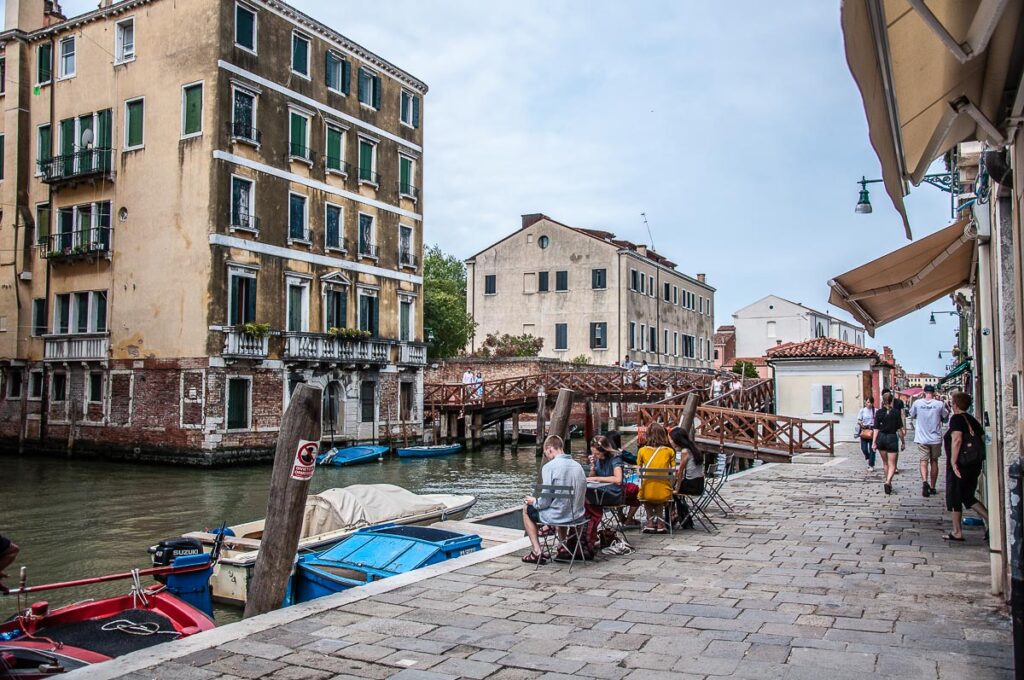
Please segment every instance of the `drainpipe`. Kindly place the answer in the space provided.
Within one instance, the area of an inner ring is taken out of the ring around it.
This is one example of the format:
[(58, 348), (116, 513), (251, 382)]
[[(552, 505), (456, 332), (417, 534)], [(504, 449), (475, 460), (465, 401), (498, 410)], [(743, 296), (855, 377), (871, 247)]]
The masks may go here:
[[(50, 394), (48, 365), (45, 358), (45, 337), (44, 340), (44, 352), (42, 366), (42, 391), (40, 405), (40, 419), (39, 440), (41, 445), (45, 445), (48, 420), (49, 398)], [(55, 89), (56, 41), (52, 36), (50, 40), (51, 50), (51, 67), (49, 91), (50, 155), (53, 158), (54, 142), (56, 128), (54, 124), (55, 114)], [(51, 294), (51, 258), (45, 257), (45, 290), (44, 311), (48, 329), (52, 319), (49, 305)], [(54, 219), (53, 186), (48, 184), (48, 200), (50, 208), (50, 221), (48, 238), (52, 238), (55, 224)], [(64, 389), (70, 391), (70, 379)]]
[(992, 510), (989, 514), (991, 593), (997, 596), (1004, 592), (1003, 537), (1005, 531), (1000, 486), (1003, 452), (999, 438), (992, 435), (993, 431), (999, 432), (998, 424), (1000, 420), (996, 389), (992, 286), (991, 220), (986, 205), (973, 212), (977, 224), (978, 264), (976, 315), (977, 340), (980, 350), (976, 370), (981, 382), (980, 417), (992, 454), (986, 458), (985, 475), (986, 505)]

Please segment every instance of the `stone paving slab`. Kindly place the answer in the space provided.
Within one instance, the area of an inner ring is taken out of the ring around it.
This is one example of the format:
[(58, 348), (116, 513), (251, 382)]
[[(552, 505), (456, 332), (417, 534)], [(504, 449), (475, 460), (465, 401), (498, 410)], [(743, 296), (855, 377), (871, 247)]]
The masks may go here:
[[(580, 678), (607, 679), (714, 678), (862, 680), (866, 677), (936, 680), (1010, 678), (1013, 666), (1010, 623), (1002, 600), (989, 594), (988, 557), (980, 528), (966, 528), (967, 543), (951, 545), (942, 539), (946, 520), (943, 497), (921, 498), (914, 456), (906, 456), (892, 496), (882, 494), (881, 473), (865, 474), (857, 446), (843, 444), (836, 459), (806, 459), (802, 465), (770, 465), (729, 481), (725, 494), (737, 512), (717, 521), (721, 532), (686, 531), (673, 536), (630, 536), (637, 552), (572, 568), (552, 563), (538, 570), (519, 561), (520, 551), (366, 597), (202, 649), (118, 676), (131, 679), (394, 678), (398, 680)], [(109, 663), (111, 671), (132, 657)]]

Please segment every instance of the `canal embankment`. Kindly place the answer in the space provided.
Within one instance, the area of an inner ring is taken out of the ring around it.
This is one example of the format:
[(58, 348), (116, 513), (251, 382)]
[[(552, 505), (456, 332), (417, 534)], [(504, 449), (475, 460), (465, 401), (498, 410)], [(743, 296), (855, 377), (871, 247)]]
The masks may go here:
[(719, 532), (688, 531), (669, 536), (629, 536), (637, 552), (573, 567), (555, 563), (536, 569), (519, 561), (526, 547), (521, 538), (449, 562), (227, 626), (110, 662), (69, 677), (110, 678), (339, 677), (420, 679), (573, 677), (646, 679), (662, 677), (819, 678), (1005, 678), (1013, 676), (1010, 624), (1003, 602), (988, 593), (987, 552), (980, 529), (967, 528), (967, 542), (954, 545), (942, 539), (947, 520), (942, 497), (922, 498), (916, 490), (915, 460), (906, 460), (892, 496), (883, 495), (879, 473), (866, 473), (856, 446), (843, 444), (834, 458), (804, 457), (801, 464), (760, 466), (730, 480), (724, 492), (735, 511), (718, 520)]

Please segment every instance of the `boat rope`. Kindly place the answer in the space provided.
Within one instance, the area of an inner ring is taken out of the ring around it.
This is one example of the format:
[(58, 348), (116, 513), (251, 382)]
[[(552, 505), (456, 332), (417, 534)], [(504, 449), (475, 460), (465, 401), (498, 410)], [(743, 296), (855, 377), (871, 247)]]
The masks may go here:
[(173, 635), (180, 638), (180, 631), (168, 631), (160, 629), (160, 624), (156, 622), (136, 622), (126, 619), (119, 619), (110, 621), (101, 626), (100, 630), (107, 632), (115, 631), (133, 635), (144, 636), (149, 636), (158, 634)]

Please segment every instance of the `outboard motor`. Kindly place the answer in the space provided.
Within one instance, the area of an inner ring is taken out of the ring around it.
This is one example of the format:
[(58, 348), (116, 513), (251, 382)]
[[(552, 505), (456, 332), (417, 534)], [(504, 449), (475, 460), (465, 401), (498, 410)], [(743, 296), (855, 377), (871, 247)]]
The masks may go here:
[(171, 566), (175, 568), (183, 568), (204, 565), (206, 569), (200, 569), (183, 573), (173, 573), (155, 577), (157, 581), (165, 585), (167, 591), (213, 618), (212, 588), (209, 582), (213, 572), (211, 556), (203, 552), (202, 544), (198, 540), (186, 538), (176, 538), (162, 541), (149, 549), (155, 566)]

